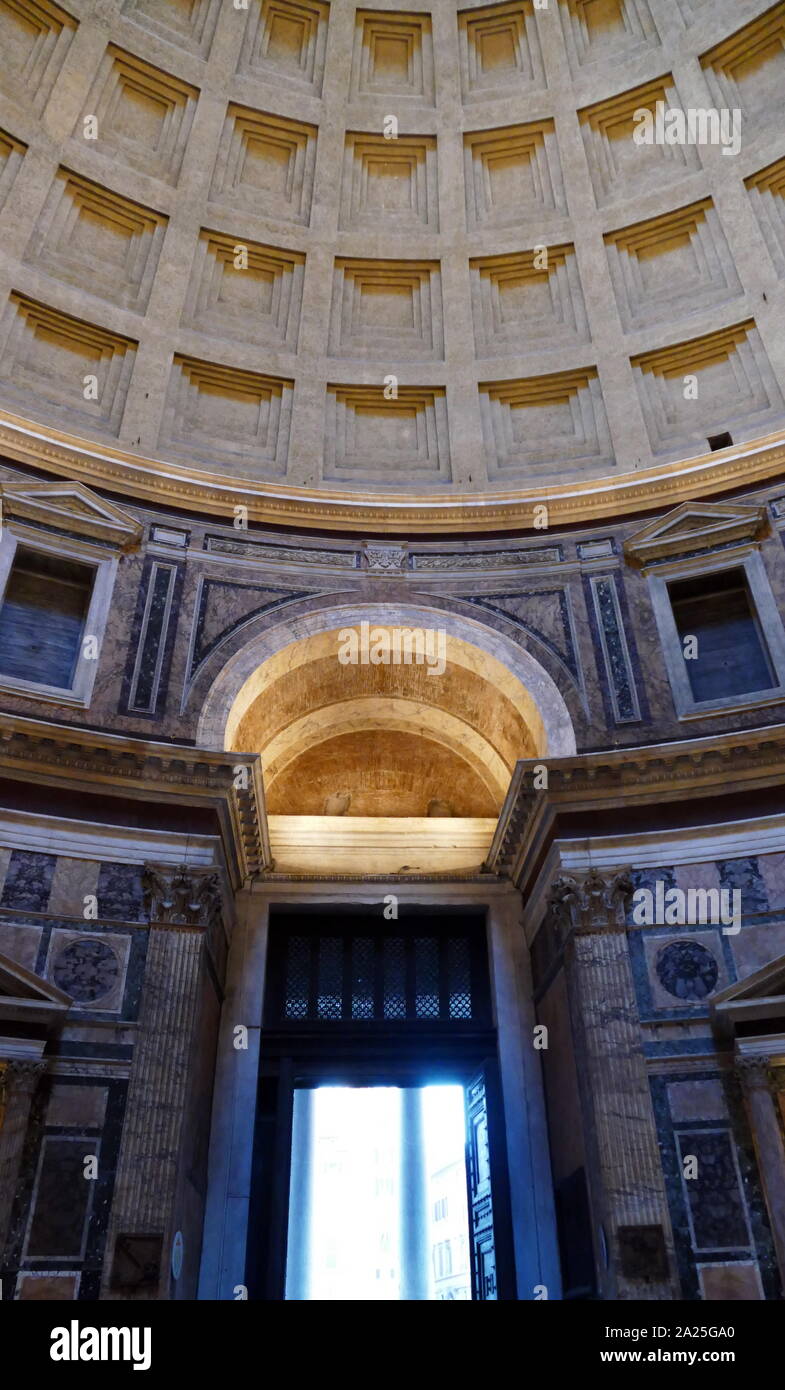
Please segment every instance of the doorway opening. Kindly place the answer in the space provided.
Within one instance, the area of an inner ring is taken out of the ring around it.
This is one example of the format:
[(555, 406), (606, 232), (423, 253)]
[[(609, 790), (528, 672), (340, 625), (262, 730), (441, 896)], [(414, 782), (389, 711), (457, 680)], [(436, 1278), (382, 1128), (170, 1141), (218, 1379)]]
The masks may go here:
[(402, 904), (398, 920), (365, 909), (275, 910), (271, 915), (257, 1095), (245, 1283), (253, 1300), (492, 1300), (516, 1297), (503, 1102), (492, 1013), (484, 914), (472, 910), (408, 908)]
[(472, 1299), (466, 1161), (466, 1124), (463, 1086), (446, 1084), (404, 1088), (395, 1086), (323, 1086), (297, 1090), (294, 1097), (285, 1298), (324, 1301), (467, 1300)]

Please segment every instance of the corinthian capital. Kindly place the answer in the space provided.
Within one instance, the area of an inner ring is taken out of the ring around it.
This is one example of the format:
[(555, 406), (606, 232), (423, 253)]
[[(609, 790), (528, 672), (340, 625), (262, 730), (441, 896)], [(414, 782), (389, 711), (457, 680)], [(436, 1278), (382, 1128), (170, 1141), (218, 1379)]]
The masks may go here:
[(575, 932), (603, 932), (623, 930), (628, 906), (633, 890), (632, 878), (629, 869), (615, 870), (604, 874), (592, 867), (588, 871), (557, 877), (552, 884), (547, 897), (547, 910), (561, 939)]
[(151, 921), (183, 925), (210, 926), (221, 912), (221, 895), (219, 877), (214, 871), (196, 869), (187, 865), (176, 866), (147, 864), (144, 868), (143, 881), (146, 905)]
[(735, 1067), (744, 1091), (757, 1090), (774, 1090), (779, 1088), (775, 1079), (775, 1074), (770, 1069), (772, 1060), (770, 1056), (762, 1054), (742, 1056), (735, 1058)]

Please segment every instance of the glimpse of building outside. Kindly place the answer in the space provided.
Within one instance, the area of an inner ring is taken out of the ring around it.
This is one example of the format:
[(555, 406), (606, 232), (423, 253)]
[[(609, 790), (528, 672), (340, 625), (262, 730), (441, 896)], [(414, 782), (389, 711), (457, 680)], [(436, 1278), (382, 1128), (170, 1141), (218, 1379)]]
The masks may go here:
[[(310, 1155), (307, 1200), (300, 1196), (302, 1219), (308, 1220), (306, 1298), (315, 1301), (394, 1301), (405, 1297), (402, 1242), (405, 1221), (410, 1215), (402, 1184), (402, 1090), (394, 1087), (363, 1088), (331, 1086), (311, 1091)], [(470, 1299), (463, 1092), (460, 1086), (429, 1086), (420, 1090), (422, 1175), (428, 1227), (420, 1244), (421, 1258), (427, 1263), (427, 1297), (432, 1300)]]

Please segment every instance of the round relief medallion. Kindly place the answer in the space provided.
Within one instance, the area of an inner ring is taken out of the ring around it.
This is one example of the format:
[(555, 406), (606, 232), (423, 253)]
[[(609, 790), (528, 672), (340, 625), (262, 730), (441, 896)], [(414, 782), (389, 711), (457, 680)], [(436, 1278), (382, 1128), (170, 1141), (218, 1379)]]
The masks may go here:
[(93, 939), (72, 942), (63, 948), (56, 957), (53, 969), (53, 978), (56, 985), (77, 1000), (84, 1002), (92, 1002), (107, 994), (115, 985), (119, 971), (119, 963), (115, 952), (103, 942)]
[(718, 977), (718, 964), (712, 954), (699, 943), (682, 941), (669, 944), (659, 954), (656, 964), (657, 975), (664, 989), (679, 1000), (698, 1001), (705, 999), (715, 988)]

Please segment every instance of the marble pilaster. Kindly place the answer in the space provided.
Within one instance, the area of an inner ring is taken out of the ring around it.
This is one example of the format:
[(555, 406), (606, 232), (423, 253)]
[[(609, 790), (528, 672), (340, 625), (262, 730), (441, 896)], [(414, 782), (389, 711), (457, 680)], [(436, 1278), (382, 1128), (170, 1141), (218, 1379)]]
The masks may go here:
[[(625, 905), (633, 888), (628, 872), (599, 874), (594, 868), (585, 873), (559, 877), (550, 888), (548, 903), (564, 952), (565, 970), (584, 1124), (588, 1184), (592, 1211), (599, 1296), (606, 1300), (667, 1299), (677, 1296), (673, 1272), (675, 1267), (667, 1201), (654, 1116), (640, 1036), (639, 1020), (625, 932)], [(667, 1263), (658, 1268), (656, 1248), (659, 1241)]]
[(785, 1085), (785, 1068), (771, 1069), (772, 1058), (762, 1053), (736, 1057), (736, 1066), (741, 1082), (749, 1116), (751, 1130), (776, 1253), (782, 1280), (785, 1286), (785, 1146), (777, 1112), (777, 1094)]

